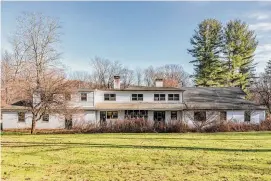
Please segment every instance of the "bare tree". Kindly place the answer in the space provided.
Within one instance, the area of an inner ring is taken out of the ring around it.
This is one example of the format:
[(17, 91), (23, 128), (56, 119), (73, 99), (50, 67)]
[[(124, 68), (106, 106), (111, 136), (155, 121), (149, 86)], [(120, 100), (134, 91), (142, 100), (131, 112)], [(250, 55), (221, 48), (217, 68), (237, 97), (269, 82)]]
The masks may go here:
[(188, 121), (191, 121), (193, 125), (193, 126), (197, 131), (201, 131), (206, 128), (208, 127), (219, 123), (219, 121), (227, 121), (225, 120), (220, 120), (219, 117), (220, 116), (217, 112), (213, 110), (205, 111), (200, 111), (196, 113), (198, 113), (198, 117), (195, 117), (195, 113), (193, 113), (197, 110), (196, 106), (189, 106), (188, 110), (190, 111), (185, 111), (184, 116), (185, 114), (186, 121), (185, 119), (187, 125)]
[(156, 77), (157, 78), (160, 78), (164, 80), (165, 82), (165, 86), (176, 87), (185, 86), (189, 86), (190, 84), (189, 74), (183, 70), (182, 66), (181, 65), (173, 64), (166, 64), (166, 65), (159, 67), (155, 68), (151, 66), (145, 69), (144, 72), (144, 81), (147, 86), (154, 86)]
[(144, 70), (144, 81), (147, 87), (148, 86), (154, 86), (155, 84), (155, 80), (157, 77), (157, 75), (155, 69), (154, 70), (153, 66), (150, 66)]
[(110, 61), (110, 60), (98, 57), (95, 57), (95, 58), (91, 60), (92, 71), (91, 78), (92, 76), (92, 81), (96, 86), (98, 88), (106, 88), (108, 89), (113, 87), (113, 79), (115, 75), (119, 75), (123, 81), (124, 86), (126, 87), (131, 85), (133, 80), (133, 71), (127, 68), (123, 67), (123, 66), (120, 62), (116, 61)]
[(170, 80), (177, 83), (178, 84), (174, 86), (176, 87), (185, 86), (188, 86), (190, 81), (189, 79), (189, 75), (188, 73), (184, 71), (183, 67), (181, 65), (173, 64), (167, 64), (159, 68), (158, 69), (158, 74), (159, 74), (166, 80)]
[(141, 68), (137, 67), (135, 71), (135, 77), (137, 86), (141, 86), (142, 84), (143, 72)]
[(129, 87), (133, 82), (134, 75), (134, 71), (127, 68), (124, 68), (121, 73), (122, 79), (122, 83), (124, 87), (125, 88)]
[(74, 83), (77, 88), (91, 88), (95, 87), (95, 86), (92, 81), (92, 77), (90, 73), (86, 71), (75, 71), (70, 73), (68, 78), (71, 80), (73, 80)]
[(42, 118), (46, 114), (54, 112), (64, 113), (67, 108), (67, 101), (65, 97), (73, 92), (73, 87), (71, 83), (67, 81), (64, 72), (64, 70), (59, 67), (59, 61), (60, 54), (58, 51), (58, 47), (60, 40), (60, 24), (57, 19), (45, 16), (41, 14), (29, 13), (25, 13), (18, 18), (16, 31), (12, 37), (11, 42), (13, 49), (11, 62), (15, 62), (15, 68), (13, 71), (14, 77), (17, 81), (16, 87), (18, 91), (22, 96), (22, 104), (28, 107), (28, 111), (32, 113), (32, 120), (31, 133), (35, 133), (36, 122)]
[(267, 74), (261, 74), (260, 76), (253, 81), (252, 90), (251, 90), (253, 94), (253, 98), (256, 102), (261, 104), (265, 106), (267, 109), (270, 116), (271, 114), (271, 76), (270, 76)]

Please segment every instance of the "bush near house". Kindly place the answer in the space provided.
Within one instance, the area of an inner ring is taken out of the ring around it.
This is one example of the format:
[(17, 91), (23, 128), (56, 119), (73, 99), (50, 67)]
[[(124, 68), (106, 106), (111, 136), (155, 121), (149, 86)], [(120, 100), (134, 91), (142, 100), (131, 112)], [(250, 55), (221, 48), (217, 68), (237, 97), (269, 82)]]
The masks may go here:
[[(242, 123), (238, 123), (230, 121), (222, 121), (215, 124), (208, 125), (200, 129), (195, 128), (189, 126), (183, 122), (177, 121), (170, 121), (166, 123), (162, 122), (157, 122), (153, 124), (149, 121), (141, 119), (136, 119), (132, 120), (121, 120), (109, 122), (103, 124), (99, 126), (93, 124), (79, 123), (75, 124), (71, 130), (61, 129), (51, 129), (37, 130), (37, 134), (53, 134), (51, 133), (58, 134), (62, 134), (85, 133), (175, 133), (198, 132), (236, 132), (259, 131), (271, 131), (271, 119), (266, 119), (268, 120), (263, 121), (259, 124), (246, 123), (246, 122)], [(9, 129), (4, 132), (10, 132), (25, 133), (30, 131), (30, 129)]]

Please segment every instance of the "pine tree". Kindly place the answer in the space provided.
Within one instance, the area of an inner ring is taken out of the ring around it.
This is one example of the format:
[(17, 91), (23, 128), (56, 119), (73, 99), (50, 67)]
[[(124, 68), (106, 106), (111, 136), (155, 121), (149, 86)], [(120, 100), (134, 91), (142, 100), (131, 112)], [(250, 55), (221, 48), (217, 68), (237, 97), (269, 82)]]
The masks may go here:
[(225, 41), (224, 47), (225, 65), (224, 69), (226, 73), (224, 78), (227, 86), (232, 87), (241, 87), (248, 94), (247, 86), (248, 88), (250, 79), (254, 76), (255, 63), (254, 62), (254, 53), (258, 44), (254, 31), (251, 31), (246, 23), (239, 20), (235, 20), (227, 23), (226, 27), (224, 29), (224, 36)]
[(265, 74), (270, 77), (271, 77), (271, 58), (267, 63), (267, 65), (265, 69)]
[(188, 53), (189, 53), (196, 59), (189, 63), (193, 63), (195, 72), (195, 86), (207, 86), (205, 87), (213, 86), (220, 86), (222, 78), (221, 75), (222, 71), (222, 67), (219, 58), (222, 51), (223, 43), (223, 31), (222, 24), (218, 21), (214, 19), (206, 19), (199, 24), (197, 30), (195, 30), (195, 33), (191, 39), (190, 42), (193, 47), (192, 49), (188, 49)]

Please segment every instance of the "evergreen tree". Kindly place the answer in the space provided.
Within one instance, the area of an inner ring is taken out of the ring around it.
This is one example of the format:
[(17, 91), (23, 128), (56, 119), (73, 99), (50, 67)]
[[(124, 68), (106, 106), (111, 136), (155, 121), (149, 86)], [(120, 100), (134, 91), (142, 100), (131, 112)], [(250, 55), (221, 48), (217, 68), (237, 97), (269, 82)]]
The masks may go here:
[(226, 73), (224, 78), (227, 86), (232, 87), (241, 87), (248, 94), (247, 86), (249, 86), (250, 80), (254, 75), (255, 64), (254, 61), (254, 53), (258, 44), (254, 31), (251, 31), (246, 23), (239, 20), (235, 20), (227, 23), (224, 31), (225, 35), (224, 36), (225, 42), (224, 49), (225, 61), (225, 65), (224, 69)]
[(219, 60), (223, 45), (223, 31), (222, 24), (218, 21), (214, 19), (206, 19), (199, 24), (197, 30), (195, 30), (195, 33), (191, 39), (190, 42), (193, 47), (192, 49), (188, 49), (188, 53), (189, 53), (196, 59), (190, 62), (195, 66), (194, 70), (195, 70), (194, 80), (196, 86), (207, 86), (205, 87), (214, 86), (220, 86), (222, 78), (222, 68), (220, 60)]
[(265, 69), (265, 74), (270, 77), (271, 77), (271, 58), (267, 63), (267, 65)]

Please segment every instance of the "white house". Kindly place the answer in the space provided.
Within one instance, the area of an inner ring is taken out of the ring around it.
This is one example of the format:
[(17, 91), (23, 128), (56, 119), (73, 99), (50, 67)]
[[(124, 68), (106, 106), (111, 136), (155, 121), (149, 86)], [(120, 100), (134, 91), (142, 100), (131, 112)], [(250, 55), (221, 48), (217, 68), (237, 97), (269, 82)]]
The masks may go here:
[[(83, 124), (88, 123), (99, 124), (102, 122), (115, 121), (129, 119), (143, 118), (153, 122), (158, 121), (171, 121), (169, 120), (183, 121), (191, 125), (193, 120), (203, 120), (214, 119), (233, 120), (238, 122), (242, 122), (246, 121), (250, 122), (257, 123), (265, 119), (265, 108), (264, 108), (244, 99), (245, 94), (240, 88), (180, 88), (164, 87), (162, 79), (157, 79), (155, 87), (131, 87), (124, 89), (120, 89), (120, 76), (114, 76), (114, 89), (106, 90), (78, 89), (77, 94), (71, 96), (71, 105), (78, 107), (82, 110), (82, 113), (73, 115), (70, 120), (61, 115), (47, 115), (37, 122), (37, 129), (60, 129), (69, 128), (75, 124)], [(10, 105), (2, 108), (2, 117), (3, 129), (26, 128), (31, 127), (31, 114), (27, 111), (27, 107), (21, 106)]]

